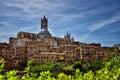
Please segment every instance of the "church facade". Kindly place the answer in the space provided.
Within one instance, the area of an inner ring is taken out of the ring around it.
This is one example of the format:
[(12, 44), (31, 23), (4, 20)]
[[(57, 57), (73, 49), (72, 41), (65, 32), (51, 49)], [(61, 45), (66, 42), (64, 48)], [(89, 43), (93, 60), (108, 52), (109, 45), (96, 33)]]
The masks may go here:
[(63, 62), (68, 64), (71, 63), (76, 60), (80, 60), (84, 62), (91, 62), (96, 59), (100, 59), (104, 60), (106, 59), (106, 55), (109, 51), (109, 47), (101, 47), (101, 44), (97, 44), (93, 43), (89, 44), (86, 43), (76, 42), (72, 36), (68, 33), (62, 38), (60, 37), (55, 37), (49, 32), (48, 27), (48, 19), (44, 16), (41, 20), (40, 32), (38, 32), (38, 34), (26, 32), (21, 32), (23, 31), (18, 32), (17, 37), (18, 38), (14, 38), (10, 37), (8, 45), (7, 43), (0, 43), (0, 57), (4, 58), (6, 62), (6, 66), (10, 61), (12, 63), (8, 65), (11, 65), (10, 68), (21, 68), (22, 65), (26, 64), (28, 60), (33, 59), (35, 60), (36, 64), (43, 64), (49, 62), (55, 63), (59, 62)]

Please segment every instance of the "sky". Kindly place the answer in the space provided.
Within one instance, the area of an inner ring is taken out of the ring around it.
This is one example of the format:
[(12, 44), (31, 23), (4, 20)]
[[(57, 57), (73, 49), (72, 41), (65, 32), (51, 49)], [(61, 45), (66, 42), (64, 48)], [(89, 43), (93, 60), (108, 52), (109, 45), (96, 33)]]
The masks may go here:
[(120, 43), (120, 0), (0, 0), (0, 42), (9, 42), (9, 37), (16, 37), (18, 32), (21, 31), (35, 33), (39, 33), (40, 31), (41, 19), (44, 15), (45, 16), (48, 18), (48, 27), (50, 32), (53, 36), (62, 37), (68, 32), (75, 38), (75, 40), (80, 42), (87, 43), (101, 43), (103, 47), (104, 46), (112, 46), (112, 45)]

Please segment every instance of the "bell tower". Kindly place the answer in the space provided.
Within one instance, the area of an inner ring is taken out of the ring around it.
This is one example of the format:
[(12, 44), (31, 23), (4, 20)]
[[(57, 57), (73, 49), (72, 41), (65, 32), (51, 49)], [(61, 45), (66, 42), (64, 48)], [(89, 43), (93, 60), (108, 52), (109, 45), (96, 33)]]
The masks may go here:
[(49, 30), (48, 29), (48, 21), (46, 17), (44, 16), (45, 17), (41, 18), (41, 29)]
[(51, 35), (48, 29), (48, 19), (44, 16), (45, 17), (41, 18), (41, 28), (40, 26), (41, 30), (39, 33), (39, 35), (50, 36), (51, 36)]

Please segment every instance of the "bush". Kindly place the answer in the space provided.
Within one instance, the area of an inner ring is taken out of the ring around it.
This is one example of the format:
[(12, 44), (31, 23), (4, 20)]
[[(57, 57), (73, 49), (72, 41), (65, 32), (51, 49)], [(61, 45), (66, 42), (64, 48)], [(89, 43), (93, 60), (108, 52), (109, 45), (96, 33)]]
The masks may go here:
[(72, 65), (74, 69), (78, 69), (82, 70), (82, 62), (78, 61), (75, 61)]
[[(99, 63), (99, 66), (98, 63), (99, 62), (93, 62), (95, 63), (91, 65), (93, 65), (93, 68), (98, 69), (95, 72), (90, 70), (85, 72), (84, 74), (80, 69), (76, 69), (75, 74), (73, 75), (67, 75), (63, 73), (59, 73), (58, 76), (54, 77), (52, 73), (49, 71), (44, 71), (40, 72), (40, 76), (38, 76), (38, 74), (36, 72), (34, 73), (30, 71), (31, 66), (30, 66), (31, 64), (31, 62), (29, 66), (27, 66), (28, 68), (27, 72), (21, 77), (18, 76), (17, 73), (19, 71), (13, 70), (6, 72), (3, 74), (0, 73), (0, 80), (120, 80), (120, 57), (118, 56), (116, 57), (115, 57), (109, 61), (105, 62), (105, 66), (103, 67), (102, 65), (102, 68), (99, 68), (101, 63)], [(3, 61), (0, 61), (1, 73), (3, 70), (4, 66)], [(74, 66), (78, 65), (77, 66), (77, 68), (79, 67), (78, 64), (80, 65), (79, 61), (77, 65), (75, 62)], [(98, 65), (98, 66), (95, 66), (95, 64)]]

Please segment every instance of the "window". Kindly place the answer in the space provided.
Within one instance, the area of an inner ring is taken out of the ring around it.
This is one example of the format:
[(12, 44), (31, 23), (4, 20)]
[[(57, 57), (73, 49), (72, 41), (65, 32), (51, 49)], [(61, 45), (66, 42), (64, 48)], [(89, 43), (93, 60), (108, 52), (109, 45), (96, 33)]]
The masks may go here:
[(46, 56), (44, 56), (44, 59), (46, 59)]
[(43, 59), (43, 56), (41, 56), (41, 59)]
[(53, 59), (53, 55), (51, 58)]

